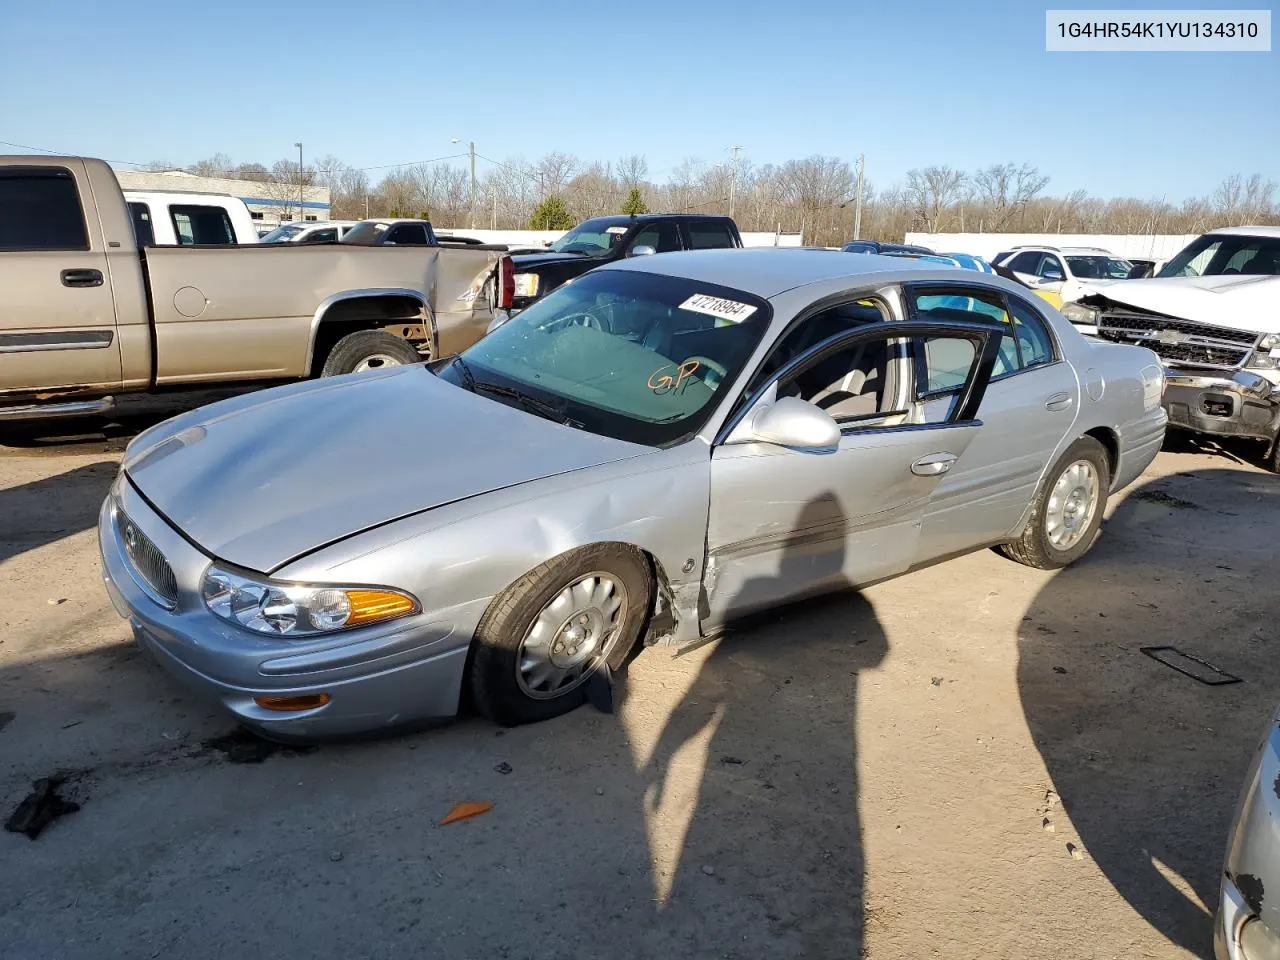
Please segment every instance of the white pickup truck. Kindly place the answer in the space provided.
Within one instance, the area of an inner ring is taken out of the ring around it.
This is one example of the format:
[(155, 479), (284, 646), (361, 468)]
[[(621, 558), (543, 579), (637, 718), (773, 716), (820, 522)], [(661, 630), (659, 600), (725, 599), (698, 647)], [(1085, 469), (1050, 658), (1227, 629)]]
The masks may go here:
[(1166, 368), (1165, 404), (1170, 426), (1209, 435), (1251, 438), (1265, 443), (1265, 462), (1274, 472), (1280, 469), (1280, 227), (1242, 226), (1207, 232), (1167, 262), (1154, 278), (1091, 283), (1081, 299), (1062, 308), (1064, 315), (1084, 331), (1095, 327), (1098, 338), (1149, 347), (1161, 356)]
[(156, 245), (139, 243), (134, 217), (110, 167), (104, 161), (74, 157), (0, 156), (0, 421), (105, 412), (119, 393), (200, 388), (216, 384), (266, 383), (353, 372), (451, 354), (480, 339), (498, 309), (509, 305), (514, 285), (511, 260), (498, 250), (460, 246), (365, 246), (341, 244), (202, 244)]
[(160, 192), (125, 190), (124, 194), (133, 222), (139, 244), (144, 246), (163, 245), (220, 245), (258, 243), (260, 239), (245, 201), (232, 195), (197, 192)]

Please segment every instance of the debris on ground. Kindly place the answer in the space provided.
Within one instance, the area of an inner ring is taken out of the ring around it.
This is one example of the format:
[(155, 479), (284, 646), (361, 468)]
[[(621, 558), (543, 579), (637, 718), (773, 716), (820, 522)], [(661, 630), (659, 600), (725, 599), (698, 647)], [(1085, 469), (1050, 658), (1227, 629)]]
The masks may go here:
[(503, 761), (494, 766), (494, 771), (502, 775), (507, 775), (513, 772), (513, 767), (507, 762)]
[(714, 876), (715, 872), (714, 868), (710, 865), (702, 865), (702, 871), (705, 875), (710, 876)]
[(1047, 789), (1045, 796), (1045, 805), (1050, 808), (1061, 802), (1060, 796), (1053, 789)]
[(33, 791), (20, 802), (5, 823), (5, 830), (24, 834), (33, 841), (55, 819), (80, 810), (80, 804), (67, 800), (59, 795), (58, 790), (66, 781), (62, 776), (39, 779), (33, 783)]
[(1056, 830), (1055, 826), (1049, 817), (1045, 816), (1042, 820), (1042, 829), (1048, 832), (1052, 833)]
[(254, 764), (261, 763), (268, 757), (278, 753), (293, 755), (314, 751), (314, 746), (288, 746), (263, 739), (244, 729), (238, 729), (230, 733), (203, 741), (204, 747), (223, 753), (231, 763), (244, 764)]
[(730, 765), (743, 765), (746, 761), (735, 756), (727, 755), (720, 756), (720, 763)]
[(1229, 674), (1203, 659), (1183, 652), (1172, 646), (1140, 646), (1140, 652), (1160, 663), (1205, 685), (1223, 685), (1242, 682), (1242, 678)]
[(1154, 503), (1178, 509), (1199, 509), (1198, 505), (1189, 501), (1171, 495), (1161, 490), (1151, 489), (1138, 492), (1131, 495), (1131, 499)]
[(931, 678), (931, 684), (936, 687), (940, 687), (943, 682), (944, 678), (935, 676)]
[(340, 862), (343, 858), (344, 854), (340, 851), (335, 851), (329, 854), (329, 860), (332, 862)]
[(1068, 671), (1065, 667), (1061, 666), (1053, 666), (1053, 672), (1057, 674), (1064, 675), (1068, 673)]
[(1068, 842), (1066, 845), (1066, 850), (1073, 860), (1082, 860), (1084, 857), (1083, 851), (1073, 843)]
[(459, 802), (440, 822), (440, 826), (477, 816), (489, 812), (493, 807), (493, 803), (482, 801)]
[(51, 598), (47, 600), (47, 605), (53, 606), (60, 605), (67, 602), (67, 598), (63, 597), (64, 598)]

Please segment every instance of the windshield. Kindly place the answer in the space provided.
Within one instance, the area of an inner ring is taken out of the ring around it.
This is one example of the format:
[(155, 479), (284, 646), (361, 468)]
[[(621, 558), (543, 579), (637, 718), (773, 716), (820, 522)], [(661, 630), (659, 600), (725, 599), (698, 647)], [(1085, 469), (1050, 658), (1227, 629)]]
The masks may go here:
[(438, 372), (446, 380), (481, 392), (516, 391), (530, 402), (549, 407), (584, 430), (632, 442), (661, 447), (684, 440), (702, 427), (761, 339), (772, 314), (767, 302), (747, 293), (704, 282), (637, 271), (604, 270), (589, 273), (560, 287), (461, 354), (461, 364), (444, 361)]
[(378, 243), (380, 238), (389, 228), (388, 224), (372, 221), (364, 221), (350, 228), (341, 239), (341, 243), (364, 244), (369, 245)]
[(584, 221), (551, 245), (549, 249), (554, 252), (583, 254), (587, 256), (598, 257), (610, 253), (630, 228), (611, 219), (595, 219)]
[(1228, 275), (1280, 275), (1280, 237), (1258, 237), (1223, 235), (1205, 235), (1194, 241), (1167, 263), (1155, 276), (1162, 278)]
[(260, 242), (264, 243), (287, 242), (291, 240), (305, 228), (296, 224), (282, 224), (261, 237)]
[(1066, 259), (1072, 273), (1078, 279), (1127, 279), (1134, 265), (1126, 260), (1102, 255), (1068, 255)]

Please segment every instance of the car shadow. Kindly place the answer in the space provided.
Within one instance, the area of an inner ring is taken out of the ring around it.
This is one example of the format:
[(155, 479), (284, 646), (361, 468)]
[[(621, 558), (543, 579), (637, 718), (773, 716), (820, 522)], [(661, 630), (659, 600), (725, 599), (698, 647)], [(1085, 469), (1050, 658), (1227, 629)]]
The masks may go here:
[[(652, 836), (657, 823), (683, 838), (672, 847), (650, 851), (669, 873), (654, 877), (659, 915), (695, 912), (703, 916), (707, 951), (742, 939), (755, 945), (745, 954), (794, 957), (862, 956), (864, 917), (864, 854), (858, 802), (857, 695), (859, 673), (880, 665), (887, 652), (886, 637), (869, 602), (847, 589), (782, 607), (731, 625), (706, 657), (690, 687), (667, 718), (653, 750), (638, 769), (644, 788), (644, 817)], [(844, 559), (842, 539), (838, 548), (816, 555), (812, 545), (788, 545), (781, 556), (777, 578), (784, 581), (839, 575)], [(800, 531), (830, 518), (830, 496), (804, 506), (794, 527)], [(768, 577), (746, 582), (739, 600), (760, 592), (772, 594)], [(801, 672), (807, 682), (792, 684), (792, 674)]]
[[(1280, 605), (1274, 589), (1274, 532), (1280, 528), (1280, 481), (1268, 475), (1234, 470), (1204, 469), (1157, 479), (1129, 492), (1106, 525), (1102, 539), (1084, 559), (1052, 577), (1027, 610), (1020, 628), (1018, 684), (1028, 726), (1083, 851), (1136, 911), (1175, 945), (1212, 960), (1211, 927), (1227, 831), (1251, 752), (1273, 707), (1280, 676)], [(1142, 654), (1147, 646), (1173, 646), (1244, 680), (1210, 687)], [(1046, 818), (1051, 823), (1058, 810), (1052, 796), (1046, 799)]]
[(92, 528), (118, 468), (115, 461), (102, 461), (77, 467), (59, 474), (0, 490), (0, 564), (18, 555)]

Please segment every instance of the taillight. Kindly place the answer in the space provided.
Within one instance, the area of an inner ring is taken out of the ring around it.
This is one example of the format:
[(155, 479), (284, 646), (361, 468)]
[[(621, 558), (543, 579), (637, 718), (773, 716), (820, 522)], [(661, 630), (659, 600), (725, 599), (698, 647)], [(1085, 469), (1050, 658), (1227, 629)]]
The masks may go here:
[(514, 263), (510, 256), (504, 256), (499, 263), (499, 283), (500, 291), (498, 307), (502, 309), (508, 309), (512, 306), (515, 292)]

